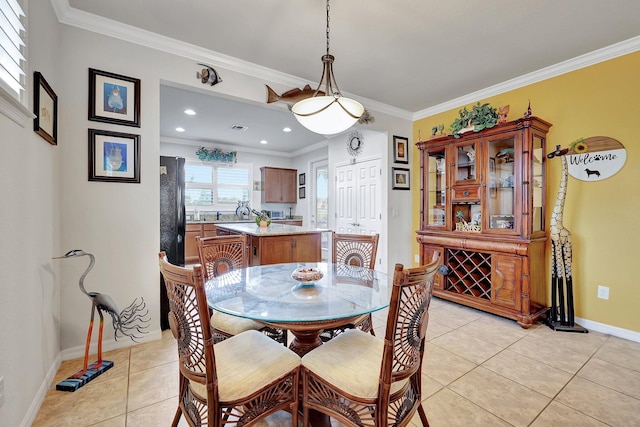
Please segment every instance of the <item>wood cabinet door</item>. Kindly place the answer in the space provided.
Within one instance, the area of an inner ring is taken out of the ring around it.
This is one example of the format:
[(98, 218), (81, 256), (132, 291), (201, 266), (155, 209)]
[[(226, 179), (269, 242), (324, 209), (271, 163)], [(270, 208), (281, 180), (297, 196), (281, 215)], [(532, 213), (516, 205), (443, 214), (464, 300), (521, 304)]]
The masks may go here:
[(187, 224), (185, 232), (185, 264), (193, 264), (199, 262), (199, 257), (195, 237), (203, 235), (202, 230), (202, 224)]
[(260, 239), (259, 252), (260, 265), (291, 262), (292, 256), (292, 236), (271, 236), (273, 237), (262, 238)]
[(292, 236), (292, 257), (291, 262), (321, 262), (321, 234), (309, 234), (307, 235), (298, 235)]
[(208, 224), (203, 224), (203, 237), (213, 237), (217, 236), (217, 229), (215, 224), (214, 224), (206, 223)]
[(521, 293), (521, 284), (522, 260), (517, 257), (498, 255), (492, 255), (491, 278), (491, 303), (519, 311), (520, 311), (522, 302)]
[(297, 203), (297, 193), (296, 189), (297, 177), (297, 170), (283, 169), (280, 175), (281, 201), (283, 203)]

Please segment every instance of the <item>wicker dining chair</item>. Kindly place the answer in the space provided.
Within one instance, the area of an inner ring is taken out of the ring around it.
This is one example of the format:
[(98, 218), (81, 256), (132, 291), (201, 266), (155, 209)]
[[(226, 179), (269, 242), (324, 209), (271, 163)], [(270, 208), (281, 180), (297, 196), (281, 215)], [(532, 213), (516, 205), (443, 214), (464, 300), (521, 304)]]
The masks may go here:
[(407, 426), (417, 410), (423, 426), (428, 427), (428, 420), (421, 402), (421, 375), (429, 305), (431, 300), (434, 277), (437, 271), (439, 257), (436, 253), (429, 264), (415, 268), (404, 269), (403, 265), (396, 263), (393, 281), (393, 287), (384, 340), (357, 329), (345, 331), (325, 344), (307, 353), (302, 359), (303, 399), (303, 426), (308, 426), (310, 408), (334, 418), (342, 424), (353, 426)]
[[(371, 269), (375, 269), (377, 251), (379, 236), (378, 234), (371, 235), (349, 234), (332, 232), (332, 262), (367, 268)], [(328, 329), (326, 329), (321, 333), (320, 338), (323, 342), (326, 342), (348, 329), (357, 328), (375, 335), (373, 327), (371, 314), (367, 314), (360, 317), (351, 324)]]
[(248, 426), (282, 410), (291, 413), (292, 427), (297, 427), (298, 414), (300, 357), (290, 350), (264, 335), (254, 330), (243, 332), (220, 343), (214, 345), (209, 319), (202, 267), (198, 264), (192, 269), (173, 265), (168, 262), (164, 252), (159, 252), (160, 270), (165, 282), (169, 301), (169, 326), (177, 341), (179, 358), (179, 404), (172, 423), (173, 427), (177, 426), (183, 414), (191, 426)]
[[(249, 251), (246, 234), (230, 235), (203, 238), (198, 236), (196, 240), (200, 262), (204, 269), (205, 281), (236, 269), (247, 268), (249, 261)], [(247, 330), (258, 330), (283, 345), (287, 345), (287, 331), (269, 326), (257, 321), (238, 317), (216, 311), (212, 311), (211, 322), (214, 335), (214, 341), (217, 343)]]

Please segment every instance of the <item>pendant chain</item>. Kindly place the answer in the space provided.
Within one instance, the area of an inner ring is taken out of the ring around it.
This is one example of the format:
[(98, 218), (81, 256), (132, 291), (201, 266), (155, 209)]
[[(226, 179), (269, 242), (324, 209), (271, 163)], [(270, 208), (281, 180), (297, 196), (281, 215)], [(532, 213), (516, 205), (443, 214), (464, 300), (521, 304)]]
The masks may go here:
[(330, 28), (329, 24), (330, 20), (330, 14), (329, 16), (330, 9), (329, 0), (327, 0), (326, 11), (327, 19), (326, 17), (327, 25), (326, 29), (327, 47), (327, 55), (329, 55), (329, 40)]

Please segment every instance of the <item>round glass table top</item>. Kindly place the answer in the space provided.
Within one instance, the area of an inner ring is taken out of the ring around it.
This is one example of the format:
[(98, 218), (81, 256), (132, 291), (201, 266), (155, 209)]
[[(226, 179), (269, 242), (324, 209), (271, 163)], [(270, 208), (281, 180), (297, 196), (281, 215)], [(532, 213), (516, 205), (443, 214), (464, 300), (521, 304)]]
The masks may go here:
[[(300, 322), (327, 321), (364, 315), (388, 307), (392, 288), (391, 278), (384, 274), (370, 269), (341, 264), (323, 263), (291, 263), (258, 266), (232, 271), (206, 282), (205, 287), (209, 306), (215, 310), (237, 316), (268, 322)], [(309, 281), (294, 279), (291, 274), (297, 270), (317, 270), (320, 274), (311, 275), (321, 278)]]

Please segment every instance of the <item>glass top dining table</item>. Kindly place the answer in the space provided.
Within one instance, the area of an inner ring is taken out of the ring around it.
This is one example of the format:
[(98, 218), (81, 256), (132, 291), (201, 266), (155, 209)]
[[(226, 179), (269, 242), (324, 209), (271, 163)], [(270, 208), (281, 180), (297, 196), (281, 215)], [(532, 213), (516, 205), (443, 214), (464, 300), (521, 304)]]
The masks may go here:
[[(342, 264), (321, 263), (293, 263), (258, 266), (235, 270), (207, 281), (205, 285), (208, 304), (212, 309), (232, 315), (251, 319), (291, 331), (294, 336), (290, 348), (301, 355), (322, 344), (319, 336), (323, 329), (349, 324), (360, 317), (388, 307), (392, 288), (391, 277), (374, 270)], [(294, 279), (291, 274), (297, 269), (314, 269), (323, 273), (321, 278), (307, 282)]]

